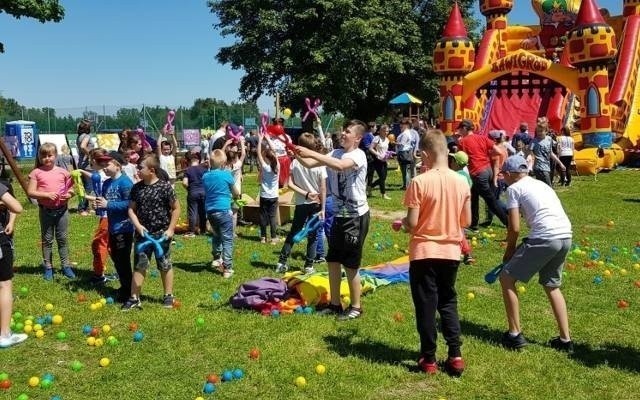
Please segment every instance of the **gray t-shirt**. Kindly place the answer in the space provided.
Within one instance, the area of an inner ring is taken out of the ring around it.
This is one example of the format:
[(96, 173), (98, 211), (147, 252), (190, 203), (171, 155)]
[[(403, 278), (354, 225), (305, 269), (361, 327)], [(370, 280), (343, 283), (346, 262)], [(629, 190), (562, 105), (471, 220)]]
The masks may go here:
[(532, 140), (530, 147), (535, 159), (533, 169), (538, 171), (549, 172), (551, 171), (550, 164), (550, 160), (552, 149), (552, 139), (547, 136), (542, 139), (537, 138), (537, 137)]

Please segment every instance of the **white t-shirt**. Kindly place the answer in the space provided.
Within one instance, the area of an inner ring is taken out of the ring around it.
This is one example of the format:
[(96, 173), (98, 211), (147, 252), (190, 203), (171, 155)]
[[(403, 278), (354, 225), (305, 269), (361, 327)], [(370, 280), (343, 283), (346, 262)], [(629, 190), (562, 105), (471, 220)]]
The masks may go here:
[(267, 198), (275, 198), (279, 197), (278, 190), (278, 174), (273, 172), (272, 167), (266, 163), (261, 166), (260, 193), (260, 197)]
[[(271, 138), (270, 142), (269, 143), (273, 145), (273, 151), (275, 152), (276, 156), (276, 157), (280, 157), (288, 155), (287, 154), (287, 149), (285, 143), (280, 140), (276, 138)], [(289, 141), (291, 141), (291, 137), (287, 134), (284, 134), (288, 137)]]
[(410, 129), (407, 129), (398, 136), (396, 140), (397, 151), (413, 151), (413, 135)]
[(333, 204), (334, 214), (338, 217), (355, 217), (363, 215), (370, 210), (367, 202), (366, 191), (367, 162), (365, 153), (358, 148), (347, 153), (341, 148), (332, 151), (329, 156), (339, 159), (352, 159), (356, 165), (352, 168), (344, 171), (336, 171), (330, 168), (327, 170), (329, 189), (329, 193), (331, 193), (334, 199)]
[(572, 226), (567, 216), (564, 211), (561, 203), (554, 190), (545, 183), (528, 176), (527, 175), (507, 188), (507, 209), (519, 208), (520, 211), (530, 229), (529, 238), (533, 239), (554, 240), (572, 238)]
[(164, 156), (166, 155), (160, 155), (159, 158), (160, 168), (164, 170), (168, 174), (169, 178), (175, 180), (176, 178), (176, 174), (175, 157), (172, 155)]
[(559, 156), (573, 156), (574, 148), (574, 139), (570, 136), (560, 136), (556, 138), (559, 150)]
[[(326, 167), (322, 166), (311, 168), (307, 168), (300, 164), (297, 159), (294, 159), (291, 165), (291, 177), (295, 185), (308, 192), (315, 193), (320, 193), (320, 183), (327, 178)], [(295, 203), (296, 205), (313, 203), (309, 200), (302, 195), (296, 192), (295, 195)]]
[(136, 164), (128, 163), (122, 166), (122, 172), (130, 178), (131, 182), (136, 182), (137, 170)]
[(376, 156), (380, 161), (386, 161), (385, 157), (389, 147), (389, 141), (387, 137), (386, 136), (383, 140), (380, 136), (376, 136), (373, 140), (372, 144), (373, 144), (375, 150)]

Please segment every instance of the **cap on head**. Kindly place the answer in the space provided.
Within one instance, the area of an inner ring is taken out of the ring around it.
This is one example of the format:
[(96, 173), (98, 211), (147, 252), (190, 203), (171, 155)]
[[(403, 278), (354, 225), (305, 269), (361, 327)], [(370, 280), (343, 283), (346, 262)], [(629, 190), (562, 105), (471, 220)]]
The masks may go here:
[(503, 137), (503, 133), (505, 133), (501, 130), (491, 130), (489, 133), (489, 137), (490, 137), (493, 139), (500, 139)]
[(100, 157), (96, 157), (96, 161), (101, 162), (108, 162), (112, 160), (114, 160), (120, 164), (120, 165), (124, 165), (125, 164), (124, 157), (119, 152), (115, 151), (110, 151), (110, 152)]
[(522, 156), (518, 155), (514, 155), (507, 158), (504, 163), (501, 169), (502, 172), (519, 173), (528, 173), (529, 171), (528, 165), (526, 160)]
[(463, 167), (467, 165), (468, 163), (468, 155), (463, 151), (458, 151), (454, 153), (449, 153), (449, 157), (451, 157), (456, 163), (459, 167)]

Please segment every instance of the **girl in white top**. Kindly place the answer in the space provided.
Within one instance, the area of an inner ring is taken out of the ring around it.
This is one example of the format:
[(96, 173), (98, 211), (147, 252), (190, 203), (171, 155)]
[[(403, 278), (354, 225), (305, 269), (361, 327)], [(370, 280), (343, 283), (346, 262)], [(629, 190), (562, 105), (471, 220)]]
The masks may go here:
[[(174, 185), (177, 177), (175, 159), (177, 148), (177, 142), (174, 130), (167, 131), (163, 128), (158, 139), (157, 154), (159, 160), (160, 166), (168, 175), (172, 186)], [(164, 135), (168, 136), (169, 140), (165, 140)]]
[[(269, 223), (271, 232), (271, 243), (275, 245), (278, 241), (277, 233), (276, 214), (278, 203), (278, 181), (280, 166), (278, 158), (273, 150), (273, 141), (270, 141), (265, 135), (259, 134), (257, 153), (260, 169), (259, 180), (260, 178), (260, 197), (259, 201), (260, 217), (260, 227), (261, 243), (266, 243), (267, 227), (267, 223)], [(265, 139), (269, 147), (265, 147), (263, 143)]]
[(561, 171), (561, 180), (560, 184), (566, 186), (570, 186), (571, 178), (570, 168), (573, 161), (574, 149), (574, 140), (571, 135), (570, 129), (565, 126), (560, 129), (560, 136), (557, 137), (557, 150), (559, 158), (564, 167), (564, 171)]
[(386, 193), (387, 161), (389, 157), (389, 141), (388, 136), (389, 128), (387, 124), (382, 124), (379, 130), (378, 136), (375, 136), (369, 149), (375, 156), (373, 163), (373, 167), (379, 178), (371, 183), (371, 189), (379, 185), (380, 187), (380, 192), (383, 198), (387, 200), (391, 199)]

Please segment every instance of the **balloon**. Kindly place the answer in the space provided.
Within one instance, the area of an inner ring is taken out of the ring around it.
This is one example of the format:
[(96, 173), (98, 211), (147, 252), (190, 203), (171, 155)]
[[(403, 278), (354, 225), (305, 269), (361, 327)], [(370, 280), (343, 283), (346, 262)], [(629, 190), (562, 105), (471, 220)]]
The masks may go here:
[(386, 137), (388, 137), (389, 142), (393, 144), (393, 142), (394, 144), (396, 139), (394, 134), (390, 134)]
[(305, 98), (305, 102), (307, 110), (302, 119), (303, 123), (308, 118), (310, 114), (314, 115), (317, 120), (319, 117), (318, 112), (318, 108), (321, 104), (321, 100), (318, 98), (314, 100), (313, 104), (312, 106), (311, 101), (309, 98)]
[(287, 118), (291, 117), (292, 113), (292, 110), (288, 108), (286, 108), (283, 110), (283, 114), (285, 118)]

